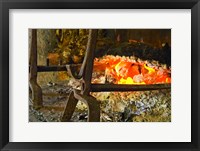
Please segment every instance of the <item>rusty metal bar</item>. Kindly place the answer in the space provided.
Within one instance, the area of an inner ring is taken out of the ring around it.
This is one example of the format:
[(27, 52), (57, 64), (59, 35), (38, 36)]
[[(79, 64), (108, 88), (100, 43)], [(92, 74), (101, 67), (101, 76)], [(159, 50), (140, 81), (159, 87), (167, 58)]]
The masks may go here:
[[(89, 65), (90, 69), (92, 65), (93, 67), (94, 53), (94, 52), (96, 45), (98, 30), (96, 29), (90, 29), (89, 31), (88, 40), (87, 44), (86, 53), (84, 57), (84, 58), (79, 74), (79, 76), (83, 76), (84, 72), (85, 74), (86, 67), (88, 63), (89, 62), (90, 62)], [(92, 62), (89, 61), (92, 60)]]
[(32, 29), (31, 32), (31, 42), (30, 55), (30, 59), (29, 57), (30, 61), (29, 60), (30, 64), (30, 73), (29, 78), (30, 76), (29, 83), (32, 93), (32, 95), (33, 107), (37, 109), (38, 108), (42, 107), (43, 105), (42, 94), (42, 90), (40, 86), (38, 85), (37, 80), (37, 31), (36, 29)]
[(74, 93), (72, 90), (67, 101), (67, 103), (62, 116), (61, 119), (62, 122), (69, 122), (75, 110), (75, 108), (78, 102), (78, 99), (75, 98)]
[(157, 84), (141, 85), (136, 85), (120, 84), (92, 84), (91, 87), (91, 91), (94, 92), (100, 92), (117, 91), (145, 91), (152, 90), (165, 89), (169, 89), (171, 88), (171, 84)]
[[(98, 30), (96, 29), (90, 29), (89, 32), (87, 47), (86, 54), (84, 59), (83, 64), (86, 63), (85, 69), (84, 67), (83, 72), (84, 70), (83, 79), (84, 83), (83, 88), (83, 94), (88, 95), (89, 95), (91, 87), (91, 82), (93, 69), (94, 55), (94, 51), (96, 47), (97, 38)], [(85, 61), (86, 59), (86, 62)]]
[[(66, 65), (62, 65), (60, 66), (37, 66), (37, 72), (50, 72), (63, 71), (67, 71)], [(69, 66), (73, 66), (73, 67), (78, 69), (79, 68), (81, 67), (81, 64), (72, 64)]]
[(87, 121), (90, 122), (99, 122), (100, 120), (100, 104), (93, 96), (89, 95), (82, 95), (80, 91), (74, 90), (74, 97), (78, 100), (82, 101), (83, 102), (87, 105), (88, 109), (88, 117)]
[(66, 69), (67, 71), (66, 66), (37, 66), (37, 71), (40, 72), (49, 72), (62, 71), (66, 71)]

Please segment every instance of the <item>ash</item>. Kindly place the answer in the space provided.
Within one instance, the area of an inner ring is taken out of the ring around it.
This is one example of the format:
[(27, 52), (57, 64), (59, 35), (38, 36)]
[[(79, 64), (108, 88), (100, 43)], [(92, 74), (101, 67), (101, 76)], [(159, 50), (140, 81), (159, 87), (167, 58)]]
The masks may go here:
[(97, 98), (97, 100), (101, 102), (101, 121), (104, 122), (170, 122), (171, 120), (171, 90), (156, 90), (152, 91), (147, 91), (125, 92), (107, 92), (91, 93), (93, 96)]
[[(91, 95), (95, 97), (100, 103), (101, 109), (101, 116), (100, 121), (103, 122), (171, 122), (171, 90), (166, 90), (143, 91), (127, 92), (92, 92)], [(50, 84), (42, 86), (44, 107), (40, 109), (34, 110), (30, 101), (29, 106), (29, 122), (60, 122), (60, 119), (64, 110), (69, 93), (72, 87), (68, 85), (70, 84), (74, 85), (77, 89), (79, 87), (78, 82), (73, 80), (66, 84), (60, 84), (50, 85)], [(79, 101), (71, 120), (73, 122), (87, 122), (88, 113), (87, 108), (85, 104)]]

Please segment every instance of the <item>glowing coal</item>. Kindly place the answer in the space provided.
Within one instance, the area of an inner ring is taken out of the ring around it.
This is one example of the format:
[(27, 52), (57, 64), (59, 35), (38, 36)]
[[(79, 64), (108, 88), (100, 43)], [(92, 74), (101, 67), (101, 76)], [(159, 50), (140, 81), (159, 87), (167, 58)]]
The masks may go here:
[[(137, 59), (137, 60), (133, 57), (123, 57), (117, 56), (107, 55), (101, 58), (95, 58), (94, 63), (94, 72), (100, 72), (100, 73), (104, 72), (104, 75), (108, 81), (115, 84), (152, 84), (167, 83), (171, 83), (171, 69), (166, 67), (166, 65), (159, 64), (159, 63), (155, 61), (154, 63)], [(99, 83), (97, 81), (93, 81), (93, 83)], [(111, 79), (113, 80), (108, 80), (109, 79), (107, 78)]]

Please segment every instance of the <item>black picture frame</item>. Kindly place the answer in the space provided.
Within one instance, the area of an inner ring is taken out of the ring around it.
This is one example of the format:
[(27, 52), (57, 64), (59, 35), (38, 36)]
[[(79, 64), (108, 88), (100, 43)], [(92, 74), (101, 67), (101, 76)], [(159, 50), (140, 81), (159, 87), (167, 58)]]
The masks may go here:
[[(98, 0), (94, 1), (90, 0), (31, 0), (0, 0), (0, 33), (2, 33), (0, 36), (0, 101), (0, 139), (0, 148), (5, 151), (9, 150), (13, 151), (18, 150), (77, 150), (75, 151), (84, 150), (141, 150), (139, 151), (159, 150), (168, 151), (166, 150), (183, 151), (200, 151), (200, 101), (199, 103), (200, 94), (198, 94), (200, 83), (200, 77), (199, 79), (200, 71), (200, 37), (200, 4), (199, 0)], [(191, 9), (191, 37), (192, 63), (191, 61), (192, 68), (191, 75), (192, 79), (191, 82), (192, 118), (191, 126), (192, 128), (191, 135), (192, 137), (191, 142), (168, 142), (164, 143), (152, 142), (146, 142), (133, 143), (125, 142), (121, 143), (113, 142), (101, 142), (90, 143), (92, 142), (85, 143), (81, 142), (65, 143), (60, 142), (48, 143), (47, 142), (41, 143), (36, 142), (32, 143), (28, 142), (9, 142), (9, 73), (9, 9)]]

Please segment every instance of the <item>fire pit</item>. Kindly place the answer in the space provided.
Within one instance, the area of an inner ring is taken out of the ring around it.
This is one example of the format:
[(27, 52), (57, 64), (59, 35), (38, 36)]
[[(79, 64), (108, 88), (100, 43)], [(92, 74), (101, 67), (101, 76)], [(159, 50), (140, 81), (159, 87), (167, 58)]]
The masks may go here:
[[(88, 109), (88, 116), (87, 120), (90, 122), (96, 122), (100, 121), (100, 106), (99, 101), (96, 100), (94, 92), (114, 92), (125, 91), (123, 92), (132, 91), (147, 91), (165, 89), (171, 89), (171, 69), (169, 65), (158, 63), (158, 61), (153, 61), (143, 60), (135, 56), (121, 56), (109, 54), (98, 57), (95, 57), (95, 53), (94, 51), (96, 46), (98, 30), (92, 28), (89, 32), (87, 47), (85, 56), (82, 64), (72, 64), (56, 66), (37, 66), (37, 72), (60, 71), (67, 71), (69, 75), (80, 83), (80, 89), (72, 89), (70, 93), (68, 98), (67, 103), (62, 116), (61, 121), (70, 121), (73, 114), (78, 101), (82, 101), (87, 105)], [(42, 97), (38, 95), (40, 95), (41, 91), (35, 80), (32, 80), (31, 85), (34, 97)], [(32, 62), (31, 71), (33, 79), (38, 77), (33, 75), (35, 75), (35, 67), (36, 65), (33, 60), (35, 58), (32, 58)], [(139, 43), (134, 41), (128, 41), (131, 43)], [(31, 53), (35, 56), (33, 48)], [(33, 41), (35, 46), (34, 39)]]
[[(70, 119), (74, 110), (78, 100), (81, 100), (87, 104), (89, 109), (89, 116), (88, 121), (99, 121), (100, 115), (99, 107), (98, 103), (95, 98), (90, 95), (90, 92), (115, 91), (142, 91), (149, 90), (166, 89), (170, 89), (171, 75), (170, 69), (159, 69), (159, 67), (151, 66), (145, 62), (135, 60), (127, 57), (123, 58), (122, 57), (106, 56), (100, 59), (94, 58), (94, 52), (96, 44), (97, 30), (90, 30), (90, 32), (87, 49), (86, 55), (80, 71), (78, 75), (75, 75), (73, 71), (74, 71), (73, 67), (69, 65), (67, 67), (68, 72), (73, 78), (77, 79), (82, 79), (82, 85), (80, 93), (75, 90), (73, 92), (70, 96), (68, 100), (65, 111), (63, 115), (62, 121), (66, 121)], [(103, 81), (95, 81), (95, 79), (92, 80), (93, 65), (95, 73), (100, 72), (98, 73), (103, 73), (103, 78), (101, 74), (101, 79), (106, 79)], [(101, 84), (95, 84), (99, 82)]]

